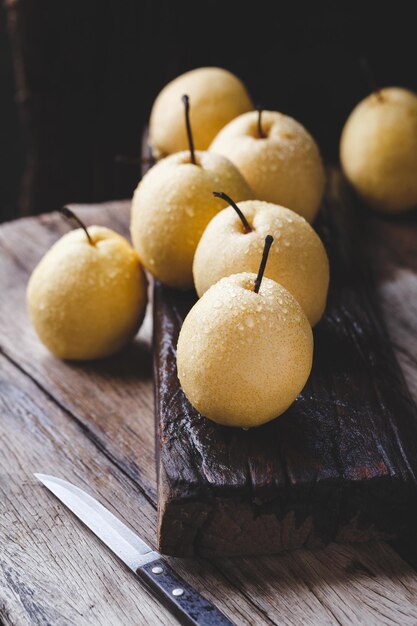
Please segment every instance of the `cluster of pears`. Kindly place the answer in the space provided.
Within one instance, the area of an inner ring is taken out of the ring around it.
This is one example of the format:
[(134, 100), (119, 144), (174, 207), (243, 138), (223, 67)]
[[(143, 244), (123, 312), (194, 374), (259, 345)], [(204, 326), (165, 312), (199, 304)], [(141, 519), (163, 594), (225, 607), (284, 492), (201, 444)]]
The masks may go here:
[(211, 192), (220, 190), (238, 202), (254, 199), (290, 209), (310, 222), (314, 220), (323, 196), (325, 180), (323, 166), (317, 145), (305, 128), (293, 119), (278, 112), (255, 110), (243, 84), (231, 73), (219, 68), (200, 68), (180, 76), (165, 87), (155, 101), (150, 117), (150, 144), (155, 155), (165, 155), (143, 178), (134, 193), (132, 204), (131, 230), (132, 240), (146, 269), (164, 284), (177, 289), (190, 289), (194, 283), (192, 267), (197, 246), (208, 224), (222, 210), (222, 203)]
[(143, 267), (166, 286), (183, 290), (195, 287), (200, 298), (185, 319), (178, 343), (178, 375), (187, 398), (204, 416), (225, 424), (244, 427), (257, 426), (281, 414), (292, 403), (305, 384), (311, 368), (313, 343), (311, 327), (319, 321), (326, 303), (329, 275), (327, 255), (311, 224), (318, 210), (324, 191), (324, 172), (317, 144), (301, 124), (279, 112), (255, 110), (243, 83), (232, 74), (219, 68), (201, 68), (181, 76), (164, 88), (154, 103), (150, 122), (150, 142), (154, 155), (160, 158), (138, 185), (132, 201), (131, 234), (134, 247), (118, 234), (100, 226), (81, 227), (59, 239), (34, 270), (28, 286), (28, 309), (40, 339), (56, 357), (81, 360), (101, 358), (117, 352), (135, 336), (143, 318), (147, 302), (147, 283)]
[(278, 112), (255, 110), (244, 86), (234, 75), (217, 68), (201, 68), (181, 76), (165, 87), (155, 102), (150, 119), (150, 142), (154, 155), (161, 158), (139, 183), (132, 200), (131, 231), (133, 243), (145, 268), (159, 281), (173, 289), (189, 289), (195, 286), (199, 299), (184, 321), (177, 345), (177, 370), (182, 387), (191, 404), (207, 417), (222, 424), (247, 428), (265, 423), (284, 412), (301, 391), (310, 373), (313, 349), (312, 326), (319, 322), (325, 307), (329, 278), (328, 259), (322, 243), (310, 224), (316, 215), (323, 196), (325, 179), (320, 153), (311, 135), (295, 120)]
[[(47, 348), (60, 359), (88, 360), (106, 357), (120, 350), (134, 337), (144, 317), (147, 301), (147, 282), (143, 266), (163, 284), (180, 290), (195, 287), (200, 298), (184, 320), (177, 347), (178, 376), (189, 401), (205, 416), (223, 424), (245, 427), (257, 426), (281, 414), (294, 401), (310, 374), (313, 349), (312, 327), (320, 320), (325, 307), (329, 278), (328, 258), (319, 238), (311, 226), (323, 197), (325, 178), (318, 146), (304, 127), (293, 119), (275, 111), (255, 110), (247, 90), (237, 77), (223, 69), (210, 67), (190, 71), (168, 84), (155, 100), (150, 119), (150, 143), (154, 156), (160, 160), (139, 183), (132, 200), (131, 231), (134, 248), (119, 234), (100, 226), (85, 227), (69, 210), (63, 212), (81, 227), (59, 239), (35, 268), (28, 286), (28, 308), (36, 331)], [(393, 214), (417, 205), (417, 95), (403, 88), (379, 89), (359, 104), (348, 118), (341, 137), (340, 154), (343, 171), (360, 196), (372, 207)]]

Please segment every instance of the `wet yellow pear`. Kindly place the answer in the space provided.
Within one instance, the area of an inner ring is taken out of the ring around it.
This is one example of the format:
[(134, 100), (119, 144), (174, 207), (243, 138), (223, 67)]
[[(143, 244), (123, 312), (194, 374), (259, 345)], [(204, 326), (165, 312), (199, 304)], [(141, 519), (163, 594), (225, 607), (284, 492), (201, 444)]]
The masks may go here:
[(256, 272), (264, 244), (265, 237), (269, 232), (275, 239), (269, 255), (265, 275), (281, 284), (294, 296), (303, 309), (311, 325), (315, 325), (323, 314), (326, 302), (329, 280), (329, 264), (326, 252), (320, 238), (304, 218), (289, 209), (274, 204), (256, 200), (249, 200), (238, 204), (221, 192), (219, 196), (231, 205), (215, 215), (204, 231), (196, 250), (193, 265), (194, 282), (198, 295), (202, 296), (209, 288), (223, 277), (242, 272)]
[(253, 190), (255, 198), (287, 207), (303, 216), (307, 221), (312, 222), (317, 214), (324, 192), (325, 176), (319, 149), (313, 138), (301, 124), (292, 118), (278, 112), (258, 110), (246, 113), (233, 120), (220, 131), (210, 146), (210, 150), (228, 157), (241, 172)]
[(125, 239), (110, 229), (99, 226), (90, 226), (87, 230), (80, 228), (65, 235), (53, 245), (41, 260), (31, 275), (27, 291), (28, 310), (34, 327), (41, 341), (58, 358), (83, 361), (105, 357), (115, 353), (125, 346), (135, 335), (144, 317), (147, 301), (147, 281), (136, 252)]
[(405, 89), (392, 87), (378, 90), (367, 97), (357, 105), (347, 120), (342, 133), (340, 147), (340, 159), (344, 173), (358, 194), (369, 206), (386, 213), (400, 213), (417, 206), (417, 94)]
[(188, 148), (187, 137), (183, 122), (183, 112), (180, 98), (185, 93), (189, 95), (193, 104), (191, 119), (194, 128), (195, 148), (201, 150), (206, 150), (215, 136), (224, 125), (237, 116), (254, 108), (244, 84), (232, 73), (224, 69), (216, 67), (204, 67), (189, 71), (179, 76), (164, 87), (156, 99), (153, 106), (150, 119), (150, 131), (149, 142), (156, 159)]
[(286, 289), (271, 279), (262, 278), (262, 268), (258, 275), (246, 272), (223, 278), (209, 289), (196, 303), (185, 319), (179, 336), (177, 348), (177, 367), (179, 380), (186, 396), (192, 405), (204, 416), (223, 425), (247, 428), (258, 426), (279, 416), (291, 405), (305, 385), (311, 370), (313, 350), (313, 339), (311, 327), (299, 304)]
[(159, 281), (173, 288), (188, 289), (193, 286), (192, 266), (195, 250), (203, 232), (212, 217), (223, 208), (221, 201), (213, 196), (213, 191), (220, 188), (242, 200), (253, 197), (251, 190), (243, 177), (234, 165), (226, 158), (216, 154), (194, 150), (193, 139), (189, 122), (187, 97), (185, 101), (186, 125), (189, 137), (190, 150), (174, 154), (158, 162), (145, 176), (139, 184), (133, 196), (131, 212), (131, 234), (133, 242), (143, 264)]

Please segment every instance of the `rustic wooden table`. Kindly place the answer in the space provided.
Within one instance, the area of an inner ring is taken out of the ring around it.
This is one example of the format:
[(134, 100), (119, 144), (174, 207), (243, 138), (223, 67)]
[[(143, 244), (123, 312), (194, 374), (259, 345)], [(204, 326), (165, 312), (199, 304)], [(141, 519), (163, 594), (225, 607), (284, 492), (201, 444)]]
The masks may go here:
[[(85, 364), (66, 364), (53, 359), (37, 340), (27, 318), (24, 295), (29, 274), (42, 255), (69, 227), (57, 214), (2, 225), (0, 230), (1, 286), (0, 330), (1, 334), (0, 505), (0, 620), (5, 624), (89, 624), (174, 624), (172, 616), (152, 598), (135, 577), (34, 478), (33, 472), (50, 473), (67, 479), (91, 492), (149, 542), (155, 546), (156, 503), (150, 310), (138, 338), (125, 352), (104, 362)], [(417, 573), (386, 543), (337, 545), (315, 551), (300, 550), (277, 557), (185, 560), (171, 559), (174, 568), (238, 624), (321, 624), (417, 624)], [(411, 391), (417, 399), (417, 364), (412, 346), (417, 334), (417, 268), (401, 262), (402, 244), (390, 255), (399, 265), (380, 279), (379, 292), (391, 337)], [(127, 234), (129, 202), (74, 207), (87, 224), (101, 223)]]

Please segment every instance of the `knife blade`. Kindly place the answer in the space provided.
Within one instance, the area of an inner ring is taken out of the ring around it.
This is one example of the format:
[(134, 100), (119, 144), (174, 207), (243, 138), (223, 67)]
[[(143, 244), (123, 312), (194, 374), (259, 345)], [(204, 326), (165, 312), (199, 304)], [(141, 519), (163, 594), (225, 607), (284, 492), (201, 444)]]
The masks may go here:
[(62, 479), (49, 475), (34, 473), (35, 477), (46, 487), (114, 553), (138, 576), (144, 581), (147, 585), (179, 620), (183, 624), (194, 626), (233, 626), (232, 622), (218, 609), (191, 586), (178, 576), (160, 553), (154, 550), (119, 519), (91, 496), (78, 487)]

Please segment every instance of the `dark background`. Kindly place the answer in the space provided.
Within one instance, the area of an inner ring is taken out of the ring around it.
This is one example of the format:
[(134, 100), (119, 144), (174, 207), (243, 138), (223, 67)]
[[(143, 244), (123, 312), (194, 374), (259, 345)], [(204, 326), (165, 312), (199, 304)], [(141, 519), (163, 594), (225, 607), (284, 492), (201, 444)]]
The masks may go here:
[(416, 4), (412, 2), (284, 2), (208, 0), (203, 1), (77, 0), (3, 0), (0, 18), (0, 206), (2, 219), (56, 209), (68, 202), (91, 202), (129, 196), (138, 180), (139, 165), (115, 164), (116, 155), (139, 156), (141, 134), (155, 96), (165, 83), (183, 71), (206, 64), (223, 66), (238, 74), (246, 83), (255, 101), (297, 117), (319, 141), (325, 160), (337, 161), (338, 142), (343, 122), (355, 104), (370, 91), (358, 60), (366, 56), (378, 85), (401, 85), (417, 91), (417, 28), (414, 16)]

